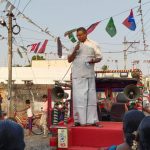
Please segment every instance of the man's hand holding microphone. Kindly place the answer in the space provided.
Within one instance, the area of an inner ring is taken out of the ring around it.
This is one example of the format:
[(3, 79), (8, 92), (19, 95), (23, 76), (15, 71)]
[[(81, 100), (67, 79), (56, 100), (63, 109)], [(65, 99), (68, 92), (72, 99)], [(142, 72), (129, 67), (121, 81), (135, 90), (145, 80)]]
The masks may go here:
[(79, 52), (80, 44), (79, 40), (77, 43), (77, 44), (74, 49), (73, 54), (74, 55), (76, 56)]
[(76, 46), (75, 46), (73, 51), (71, 55), (68, 56), (68, 62), (72, 62), (78, 54), (79, 53), (80, 43), (79, 41), (78, 41)]

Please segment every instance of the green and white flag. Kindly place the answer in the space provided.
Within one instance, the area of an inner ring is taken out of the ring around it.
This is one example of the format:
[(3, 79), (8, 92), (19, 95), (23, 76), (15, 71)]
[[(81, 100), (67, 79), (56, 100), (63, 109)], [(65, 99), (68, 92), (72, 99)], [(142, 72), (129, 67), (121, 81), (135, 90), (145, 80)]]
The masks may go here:
[(106, 27), (106, 30), (108, 34), (112, 37), (116, 35), (117, 31), (112, 17), (111, 17)]

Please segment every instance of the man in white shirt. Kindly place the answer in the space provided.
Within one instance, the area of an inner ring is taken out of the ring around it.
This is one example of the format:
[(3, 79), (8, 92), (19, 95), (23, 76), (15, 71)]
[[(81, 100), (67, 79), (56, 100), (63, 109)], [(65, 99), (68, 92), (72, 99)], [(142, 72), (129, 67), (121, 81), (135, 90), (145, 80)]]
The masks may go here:
[(47, 125), (47, 120), (48, 108), (48, 104), (47, 95), (43, 95), (42, 99), (43, 97), (43, 107), (41, 107), (42, 109), (41, 108), (42, 112), (42, 115), (40, 120), (40, 124), (43, 128), (44, 133), (43, 137), (47, 137), (47, 133), (48, 135), (47, 130), (48, 132)]
[(98, 121), (97, 108), (96, 90), (95, 87), (95, 77), (94, 64), (100, 62), (102, 59), (100, 48), (97, 43), (87, 38), (87, 32), (85, 28), (82, 27), (77, 29), (77, 37), (79, 41), (77, 45), (74, 47), (68, 56), (68, 62), (73, 64), (72, 69), (72, 76), (73, 96), (73, 110), (75, 125), (81, 125), (94, 124)]
[(30, 105), (30, 100), (26, 100), (27, 111), (26, 109), (28, 119), (29, 131), (28, 135), (30, 136), (32, 133), (32, 124), (33, 114), (31, 104)]

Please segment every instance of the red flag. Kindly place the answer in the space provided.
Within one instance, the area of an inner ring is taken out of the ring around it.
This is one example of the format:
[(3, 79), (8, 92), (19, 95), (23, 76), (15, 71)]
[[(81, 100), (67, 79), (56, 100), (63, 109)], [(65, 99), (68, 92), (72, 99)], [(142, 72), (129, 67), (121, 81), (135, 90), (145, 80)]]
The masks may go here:
[(29, 51), (34, 51), (36, 48), (38, 44), (39, 43), (35, 43), (30, 45), (31, 46), (31, 50)]
[(40, 49), (39, 49), (37, 53), (44, 53), (48, 42), (48, 40), (45, 40), (43, 44)]
[(87, 29), (87, 34), (90, 34), (96, 27), (100, 22), (100, 21), (93, 24), (89, 27)]
[(41, 43), (42, 42), (39, 42), (34, 50), (34, 52), (35, 54), (38, 50)]

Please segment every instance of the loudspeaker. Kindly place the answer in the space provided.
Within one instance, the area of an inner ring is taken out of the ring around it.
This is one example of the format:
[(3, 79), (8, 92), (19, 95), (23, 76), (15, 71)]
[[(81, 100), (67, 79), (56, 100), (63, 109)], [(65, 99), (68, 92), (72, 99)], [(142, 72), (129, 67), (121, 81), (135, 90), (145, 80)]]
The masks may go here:
[(136, 100), (140, 95), (140, 89), (136, 86), (132, 84), (129, 85), (124, 88), (124, 93), (128, 100)]
[(118, 93), (116, 97), (116, 102), (119, 103), (127, 103), (128, 102), (128, 98), (126, 97), (124, 93)]
[(67, 94), (69, 93), (65, 93), (61, 86), (54, 86), (56, 87), (52, 88), (51, 93), (52, 99), (53, 101), (58, 100), (67, 99), (69, 95)]

